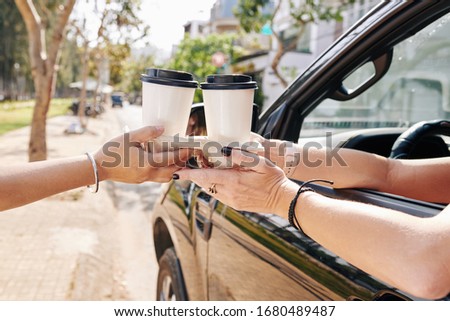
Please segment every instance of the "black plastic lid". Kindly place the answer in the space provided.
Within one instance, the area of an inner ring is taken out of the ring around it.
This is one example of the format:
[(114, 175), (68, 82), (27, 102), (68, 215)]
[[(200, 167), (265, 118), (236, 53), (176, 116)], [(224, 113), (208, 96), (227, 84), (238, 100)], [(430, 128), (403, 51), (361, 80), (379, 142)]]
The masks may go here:
[(192, 74), (185, 72), (172, 70), (153, 68), (147, 68), (145, 74), (141, 74), (141, 81), (150, 83), (154, 83), (164, 85), (180, 87), (197, 88), (198, 86), (198, 82), (194, 80), (194, 78)]
[(206, 81), (200, 84), (200, 88), (203, 90), (213, 89), (220, 90), (246, 89), (257, 89), (257, 84), (250, 76), (238, 74), (218, 74), (212, 75), (207, 76)]

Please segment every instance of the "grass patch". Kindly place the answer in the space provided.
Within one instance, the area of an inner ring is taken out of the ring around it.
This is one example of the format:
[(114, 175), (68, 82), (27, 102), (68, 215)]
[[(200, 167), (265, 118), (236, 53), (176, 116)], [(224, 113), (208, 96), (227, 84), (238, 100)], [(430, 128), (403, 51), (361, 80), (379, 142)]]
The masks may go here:
[[(0, 135), (12, 130), (27, 126), (31, 124), (34, 104), (34, 100), (27, 101), (0, 102)], [(51, 100), (48, 117), (52, 117), (67, 114), (68, 109), (72, 102), (72, 99), (68, 98), (61, 99), (61, 98)]]

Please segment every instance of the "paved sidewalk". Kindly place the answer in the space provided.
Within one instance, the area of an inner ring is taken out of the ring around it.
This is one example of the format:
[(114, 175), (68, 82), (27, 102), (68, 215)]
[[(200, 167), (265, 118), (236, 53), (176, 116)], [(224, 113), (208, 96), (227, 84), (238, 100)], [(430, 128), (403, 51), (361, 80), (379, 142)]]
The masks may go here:
[[(0, 300), (130, 300), (129, 290), (124, 279), (122, 235), (118, 207), (121, 201), (114, 198), (121, 193), (112, 182), (102, 182), (98, 194), (92, 194), (85, 188), (69, 191), (29, 205), (0, 213)], [(121, 132), (114, 110), (109, 109), (97, 119), (89, 119), (88, 132), (82, 135), (67, 135), (63, 132), (76, 118), (72, 116), (64, 116), (48, 119), (48, 141), (49, 159), (83, 154), (87, 151), (93, 151), (100, 147), (103, 143)], [(27, 162), (29, 128), (24, 128), (0, 136), (0, 166)]]

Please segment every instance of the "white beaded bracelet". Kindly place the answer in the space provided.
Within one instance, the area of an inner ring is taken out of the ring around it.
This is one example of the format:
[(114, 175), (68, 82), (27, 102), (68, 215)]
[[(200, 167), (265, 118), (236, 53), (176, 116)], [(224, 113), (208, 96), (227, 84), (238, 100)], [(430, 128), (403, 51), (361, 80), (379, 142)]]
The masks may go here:
[(92, 165), (94, 171), (95, 183), (95, 187), (94, 189), (91, 185), (87, 185), (87, 187), (91, 193), (97, 193), (99, 189), (99, 183), (98, 170), (97, 165), (94, 158), (91, 153), (87, 152), (84, 154), (86, 154)]

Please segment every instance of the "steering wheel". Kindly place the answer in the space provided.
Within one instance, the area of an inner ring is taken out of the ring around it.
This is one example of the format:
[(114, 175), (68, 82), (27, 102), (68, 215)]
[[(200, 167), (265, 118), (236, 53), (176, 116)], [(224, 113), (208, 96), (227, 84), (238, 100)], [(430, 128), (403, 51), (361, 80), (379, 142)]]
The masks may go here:
[[(401, 135), (397, 139), (394, 143), (391, 151), (390, 158), (399, 159), (405, 159), (410, 158), (412, 152), (422, 138), (426, 136), (433, 135), (443, 135), (450, 136), (450, 120), (434, 120), (432, 121), (426, 121), (420, 122), (414, 125), (407, 130)], [(448, 156), (448, 148), (446, 144), (444, 144), (447, 151)], [(441, 139), (441, 143), (443, 142)]]

